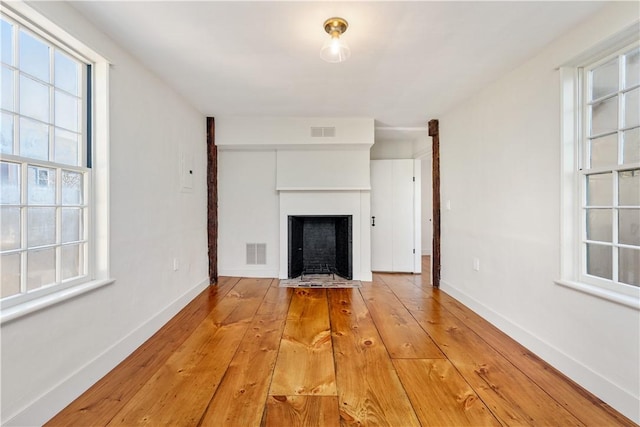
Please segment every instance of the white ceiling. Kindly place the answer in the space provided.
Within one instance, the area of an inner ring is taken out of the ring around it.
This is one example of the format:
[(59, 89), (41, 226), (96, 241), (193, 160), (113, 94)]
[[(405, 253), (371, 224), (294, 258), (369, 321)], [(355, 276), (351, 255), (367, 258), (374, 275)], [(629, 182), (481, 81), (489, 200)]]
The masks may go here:
[[(437, 117), (490, 82), (522, 63), (548, 43), (603, 6), (604, 2), (396, 2), (297, 2), (145, 1), (141, 2), (85, 1), (70, 4), (178, 91), (206, 116), (242, 115), (273, 116), (345, 116), (374, 117), (379, 127), (424, 127), (427, 120)], [(343, 38), (352, 49), (352, 58), (341, 64), (324, 63), (318, 55), (326, 36), (322, 26), (324, 19), (339, 15), (349, 21), (349, 28)]]

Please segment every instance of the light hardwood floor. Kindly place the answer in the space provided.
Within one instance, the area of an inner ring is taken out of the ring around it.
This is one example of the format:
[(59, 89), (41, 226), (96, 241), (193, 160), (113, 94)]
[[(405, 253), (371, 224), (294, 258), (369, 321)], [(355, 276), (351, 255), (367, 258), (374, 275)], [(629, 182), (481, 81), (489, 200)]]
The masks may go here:
[(115, 426), (119, 425), (232, 426), (453, 426), (548, 425), (631, 426), (636, 425), (568, 379), (444, 292), (431, 288), (427, 275), (375, 274), (373, 281), (358, 289), (281, 289), (276, 279), (221, 278), (219, 285), (202, 293), (163, 328), (122, 363), (50, 421), (48, 426)]

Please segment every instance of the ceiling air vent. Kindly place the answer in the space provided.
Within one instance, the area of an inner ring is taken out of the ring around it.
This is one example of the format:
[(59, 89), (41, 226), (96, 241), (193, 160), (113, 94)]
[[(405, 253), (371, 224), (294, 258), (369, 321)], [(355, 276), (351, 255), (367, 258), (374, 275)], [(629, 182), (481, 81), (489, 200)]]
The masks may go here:
[(311, 127), (311, 137), (335, 137), (335, 127)]
[(246, 264), (251, 265), (266, 265), (266, 243), (246, 243)]

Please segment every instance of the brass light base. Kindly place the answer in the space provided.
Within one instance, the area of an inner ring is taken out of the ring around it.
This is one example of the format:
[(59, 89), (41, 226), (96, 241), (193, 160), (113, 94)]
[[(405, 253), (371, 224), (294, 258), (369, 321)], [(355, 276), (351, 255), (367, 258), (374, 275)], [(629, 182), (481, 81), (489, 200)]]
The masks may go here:
[(348, 24), (346, 20), (342, 18), (338, 17), (328, 18), (324, 23), (324, 28), (327, 33), (331, 35), (335, 33), (342, 34), (347, 30)]

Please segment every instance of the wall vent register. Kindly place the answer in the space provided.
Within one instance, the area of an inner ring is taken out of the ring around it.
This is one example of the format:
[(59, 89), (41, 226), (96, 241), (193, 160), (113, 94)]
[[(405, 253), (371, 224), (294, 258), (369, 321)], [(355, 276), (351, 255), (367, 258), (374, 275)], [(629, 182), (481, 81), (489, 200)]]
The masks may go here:
[(266, 265), (266, 243), (246, 243), (246, 264), (251, 265)]
[(334, 127), (311, 127), (311, 137), (335, 137), (336, 133), (336, 128)]

